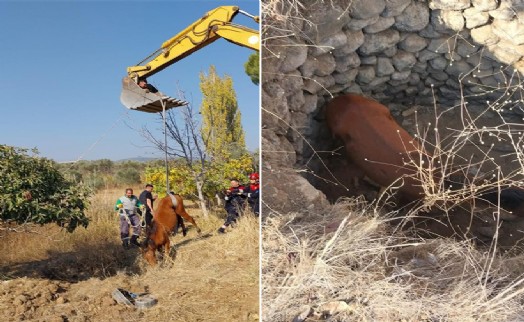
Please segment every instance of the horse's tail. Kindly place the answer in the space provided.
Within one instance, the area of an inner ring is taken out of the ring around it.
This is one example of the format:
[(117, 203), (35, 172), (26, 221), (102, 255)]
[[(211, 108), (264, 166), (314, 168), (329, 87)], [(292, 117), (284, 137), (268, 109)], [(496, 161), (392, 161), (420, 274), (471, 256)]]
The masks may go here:
[(173, 208), (177, 208), (178, 204), (178, 201), (176, 197), (177, 195), (173, 193), (170, 193), (169, 195), (173, 205)]

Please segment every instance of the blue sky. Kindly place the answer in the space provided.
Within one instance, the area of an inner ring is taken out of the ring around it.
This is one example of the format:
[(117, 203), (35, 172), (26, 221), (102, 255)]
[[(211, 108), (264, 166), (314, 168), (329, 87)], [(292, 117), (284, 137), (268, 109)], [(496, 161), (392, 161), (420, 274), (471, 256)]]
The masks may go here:
[[(127, 67), (136, 64), (153, 52), (165, 41), (198, 19), (208, 11), (222, 5), (237, 5), (244, 11), (258, 15), (259, 2), (250, 0), (236, 1), (45, 1), (0, 1), (0, 41), (1, 45), (0, 56), (0, 144), (31, 148), (36, 147), (42, 156), (58, 161), (91, 160), (106, 158), (114, 160), (140, 156), (147, 157), (162, 156), (136, 131), (144, 126), (154, 129), (161, 128), (159, 115), (127, 110), (120, 102), (121, 82)], [(184, 91), (187, 99), (198, 109), (202, 98), (199, 88), (199, 73), (208, 71), (210, 65), (215, 65), (219, 76), (229, 75), (233, 78), (248, 148), (253, 151), (259, 147), (259, 90), (245, 73), (243, 65), (253, 51), (220, 39), (147, 79), (165, 94), (176, 97), (177, 89)], [(236, 15), (235, 23), (258, 29), (258, 24), (241, 15)]]

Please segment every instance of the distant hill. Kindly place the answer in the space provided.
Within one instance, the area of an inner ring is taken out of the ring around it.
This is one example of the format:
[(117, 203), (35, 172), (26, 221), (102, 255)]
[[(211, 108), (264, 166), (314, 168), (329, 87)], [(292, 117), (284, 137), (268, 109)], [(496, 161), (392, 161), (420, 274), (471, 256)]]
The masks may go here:
[(155, 157), (143, 157), (137, 156), (139, 157), (135, 157), (129, 158), (116, 160), (113, 162), (135, 161), (138, 162), (146, 162), (156, 160), (161, 160), (161, 158)]

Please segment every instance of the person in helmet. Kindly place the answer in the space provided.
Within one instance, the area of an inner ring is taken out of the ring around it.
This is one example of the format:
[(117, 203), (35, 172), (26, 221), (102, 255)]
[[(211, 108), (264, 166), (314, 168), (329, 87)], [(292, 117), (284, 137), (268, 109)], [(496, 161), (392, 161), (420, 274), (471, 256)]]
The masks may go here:
[(244, 207), (244, 203), (246, 196), (244, 192), (245, 187), (241, 185), (238, 179), (235, 178), (230, 181), (231, 187), (227, 190), (226, 190), (224, 199), (225, 201), (225, 209), (227, 213), (226, 219), (223, 225), (219, 228), (218, 232), (222, 234), (225, 233), (225, 229), (231, 224), (236, 222), (237, 218), (241, 215)]
[(249, 207), (256, 217), (259, 217), (260, 212), (259, 195), (259, 174), (255, 172), (255, 173), (250, 174), (249, 178), (250, 182), (249, 186), (248, 186), (244, 189), (244, 193), (246, 194)]

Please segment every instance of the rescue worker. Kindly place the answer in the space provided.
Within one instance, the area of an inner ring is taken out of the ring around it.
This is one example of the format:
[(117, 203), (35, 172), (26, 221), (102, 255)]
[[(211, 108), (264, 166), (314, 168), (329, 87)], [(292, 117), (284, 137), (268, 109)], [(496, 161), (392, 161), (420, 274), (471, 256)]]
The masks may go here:
[(150, 229), (152, 226), (152, 222), (154, 214), (153, 205), (155, 199), (156, 201), (156, 194), (154, 197), (152, 193), (153, 187), (153, 185), (148, 183), (145, 187), (145, 190), (140, 194), (139, 199), (140, 203), (145, 206), (145, 213), (144, 217), (146, 226), (146, 229)]
[(259, 174), (257, 173), (253, 173), (249, 175), (250, 184), (244, 191), (245, 195), (246, 193), (248, 203), (251, 210), (255, 215), (257, 217), (259, 217), (260, 212), (259, 197)]
[(231, 184), (230, 188), (226, 191), (224, 199), (225, 199), (225, 208), (227, 215), (225, 222), (218, 230), (219, 233), (223, 234), (228, 226), (235, 222), (236, 222), (237, 218), (241, 215), (242, 209), (244, 205), (244, 201), (246, 197), (244, 193), (244, 186), (240, 185), (239, 180), (237, 179), (231, 179), (230, 185)]
[(146, 89), (148, 91), (152, 93), (158, 93), (158, 89), (152, 85), (148, 83), (147, 79), (143, 78), (144, 79), (139, 79), (138, 84), (138, 86), (142, 88), (142, 89)]
[[(127, 188), (125, 191), (125, 195), (121, 197), (117, 200), (114, 208), (117, 210), (120, 217), (120, 235), (122, 242), (122, 244), (125, 249), (129, 249), (130, 244), (137, 246), (141, 246), (137, 240), (141, 231), (141, 220), (137, 213), (137, 208), (144, 208), (143, 204), (139, 201), (137, 197), (133, 195), (133, 189)], [(132, 236), (129, 238), (130, 225), (132, 228)]]

